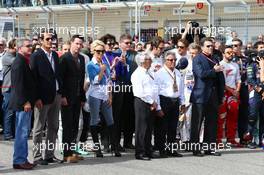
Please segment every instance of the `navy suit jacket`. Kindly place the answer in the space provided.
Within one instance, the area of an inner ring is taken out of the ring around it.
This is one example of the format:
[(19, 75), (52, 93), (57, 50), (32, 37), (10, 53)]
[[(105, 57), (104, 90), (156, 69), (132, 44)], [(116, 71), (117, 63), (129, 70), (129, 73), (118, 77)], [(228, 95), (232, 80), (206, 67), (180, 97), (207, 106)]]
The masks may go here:
[(56, 91), (56, 79), (57, 81), (59, 86), (59, 90), (60, 92), (61, 82), (59, 66), (59, 60), (58, 55), (56, 52), (52, 51), (52, 55), (55, 67), (55, 73), (53, 70), (50, 62), (44, 51), (40, 48), (30, 56), (30, 66), (36, 80), (37, 90), (37, 99), (41, 99), (43, 104), (49, 104), (53, 103), (54, 100), (57, 92)]
[[(224, 95), (225, 80), (222, 72), (215, 72), (215, 71), (210, 65), (209, 61), (205, 56), (204, 54), (200, 53), (193, 60), (193, 70), (194, 78), (195, 80), (193, 89), (191, 94), (190, 101), (192, 103), (206, 103), (208, 102), (211, 95), (213, 86), (217, 86), (216, 87), (218, 98), (218, 104), (222, 103), (222, 99)], [(213, 58), (213, 61), (218, 63), (218, 60), (217, 60)]]

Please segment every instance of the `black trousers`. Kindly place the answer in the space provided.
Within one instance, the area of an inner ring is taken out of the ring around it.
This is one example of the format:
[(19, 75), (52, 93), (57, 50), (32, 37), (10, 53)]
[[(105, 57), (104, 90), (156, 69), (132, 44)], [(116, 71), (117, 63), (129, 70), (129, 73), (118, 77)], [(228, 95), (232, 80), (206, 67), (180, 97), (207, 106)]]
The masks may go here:
[(153, 118), (154, 120), (152, 113), (150, 109), (151, 106), (140, 99), (136, 97), (134, 101), (135, 115), (135, 141), (136, 153), (135, 151), (136, 156), (140, 154), (150, 155), (151, 153), (151, 142), (153, 126)]
[[(216, 143), (217, 127), (218, 110), (219, 106), (217, 95), (217, 93), (215, 89), (213, 89), (209, 100), (208, 103), (203, 104), (199, 103), (193, 103), (192, 109), (191, 126), (191, 131), (190, 142), (198, 145), (201, 127), (201, 125), (204, 119), (204, 136), (203, 143), (207, 143), (208, 145), (212, 143)], [(193, 145), (192, 150), (194, 151), (198, 151), (199, 147)], [(205, 151), (209, 151), (211, 150), (207, 150)]]
[(76, 144), (77, 134), (78, 136), (79, 119), (81, 107), (81, 102), (82, 101), (78, 100), (73, 104), (71, 104), (67, 106), (62, 106), (61, 111), (62, 123), (63, 131), (62, 138), (64, 153), (64, 157), (66, 157), (71, 156), (74, 152), (76, 150), (71, 150), (71, 145), (72, 147)]
[(249, 106), (249, 97), (248, 86), (243, 83), (241, 84), (240, 95), (239, 113), (238, 120), (238, 135), (240, 139), (240, 142), (243, 142), (244, 139), (243, 138), (244, 134), (247, 132), (248, 128), (248, 124)]
[(179, 115), (179, 98), (175, 99), (170, 98), (162, 96), (160, 96), (160, 102), (161, 108), (165, 115), (161, 118), (159, 117), (155, 117), (155, 126), (154, 130), (155, 142), (155, 148), (161, 152), (165, 150), (166, 145), (172, 144), (176, 142), (176, 136), (177, 126)]
[(115, 125), (115, 134), (117, 143), (120, 143), (121, 137), (121, 132), (123, 132), (124, 136), (124, 146), (132, 144), (133, 136), (133, 134), (135, 130), (135, 114), (133, 106), (134, 100), (133, 93), (131, 92), (114, 92), (113, 95), (113, 117)]

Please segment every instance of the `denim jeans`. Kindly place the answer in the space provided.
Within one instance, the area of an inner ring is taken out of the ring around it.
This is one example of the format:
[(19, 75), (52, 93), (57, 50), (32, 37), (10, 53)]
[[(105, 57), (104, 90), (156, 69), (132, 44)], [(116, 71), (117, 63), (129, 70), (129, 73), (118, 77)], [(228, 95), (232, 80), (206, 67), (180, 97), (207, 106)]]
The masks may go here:
[(114, 121), (113, 123), (112, 106), (107, 105), (107, 101), (104, 101), (91, 96), (89, 96), (90, 115), (90, 126), (97, 126), (100, 121), (100, 117), (99, 112), (101, 112), (104, 118), (107, 125), (108, 126), (113, 125)]
[(13, 164), (22, 164), (27, 162), (28, 152), (28, 138), (31, 125), (31, 120), (32, 112), (17, 111), (16, 114), (16, 135), (14, 145)]
[(4, 137), (5, 139), (13, 137), (12, 130), (13, 122), (14, 112), (8, 108), (10, 97), (10, 92), (4, 92), (3, 95), (3, 101), (2, 105), (4, 121)]

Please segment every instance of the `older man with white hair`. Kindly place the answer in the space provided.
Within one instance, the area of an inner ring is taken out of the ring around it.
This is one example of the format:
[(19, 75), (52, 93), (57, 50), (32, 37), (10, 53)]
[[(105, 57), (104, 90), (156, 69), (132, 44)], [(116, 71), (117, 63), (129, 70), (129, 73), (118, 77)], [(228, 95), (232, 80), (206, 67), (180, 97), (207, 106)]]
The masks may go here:
[(144, 53), (139, 53), (136, 57), (140, 65), (134, 72), (131, 77), (131, 81), (133, 86), (133, 93), (135, 97), (134, 103), (135, 113), (135, 142), (136, 150), (135, 155), (136, 159), (143, 160), (150, 160), (152, 156), (151, 153), (151, 137), (153, 125), (153, 119), (152, 113), (159, 109), (157, 99), (158, 101), (158, 95), (155, 90), (154, 73), (148, 69), (151, 67), (152, 59), (148, 54)]

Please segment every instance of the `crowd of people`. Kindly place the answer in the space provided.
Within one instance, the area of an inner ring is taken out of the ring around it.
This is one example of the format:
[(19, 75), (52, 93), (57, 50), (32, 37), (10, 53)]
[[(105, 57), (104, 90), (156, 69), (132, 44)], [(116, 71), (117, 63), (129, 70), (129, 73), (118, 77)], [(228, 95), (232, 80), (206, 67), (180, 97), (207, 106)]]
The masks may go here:
[[(185, 33), (167, 41), (158, 36), (154, 36), (151, 40), (146, 43), (136, 41), (128, 34), (121, 35), (118, 42), (113, 35), (107, 34), (96, 40), (84, 41), (84, 37), (80, 35), (73, 35), (70, 40), (62, 44), (54, 43), (54, 34), (44, 30), (39, 35), (34, 36), (30, 39), (20, 38), (13, 39), (8, 42), (3, 38), (0, 39), (1, 77), (3, 102), (2, 100), (4, 140), (14, 140), (13, 169), (31, 169), (38, 165), (45, 165), (64, 162), (75, 163), (84, 159), (84, 155), (91, 151), (98, 157), (104, 157), (103, 153), (110, 152), (116, 157), (122, 157), (122, 152), (135, 149), (135, 158), (139, 160), (150, 160), (154, 158), (183, 157), (180, 150), (191, 151), (194, 156), (203, 157), (204, 155), (221, 156), (221, 149), (228, 148), (248, 147), (252, 149), (263, 146), (264, 134), (264, 42), (263, 34), (251, 48), (247, 48), (237, 36), (233, 37), (230, 45), (226, 45), (216, 37), (208, 37)], [(28, 162), (28, 139), (31, 132), (33, 137), (33, 163)], [(58, 159), (54, 154), (57, 144), (62, 145), (63, 160)], [(88, 147), (88, 132), (90, 132), (93, 142), (92, 146)], [(186, 31), (191, 30), (191, 22), (187, 22)]]

